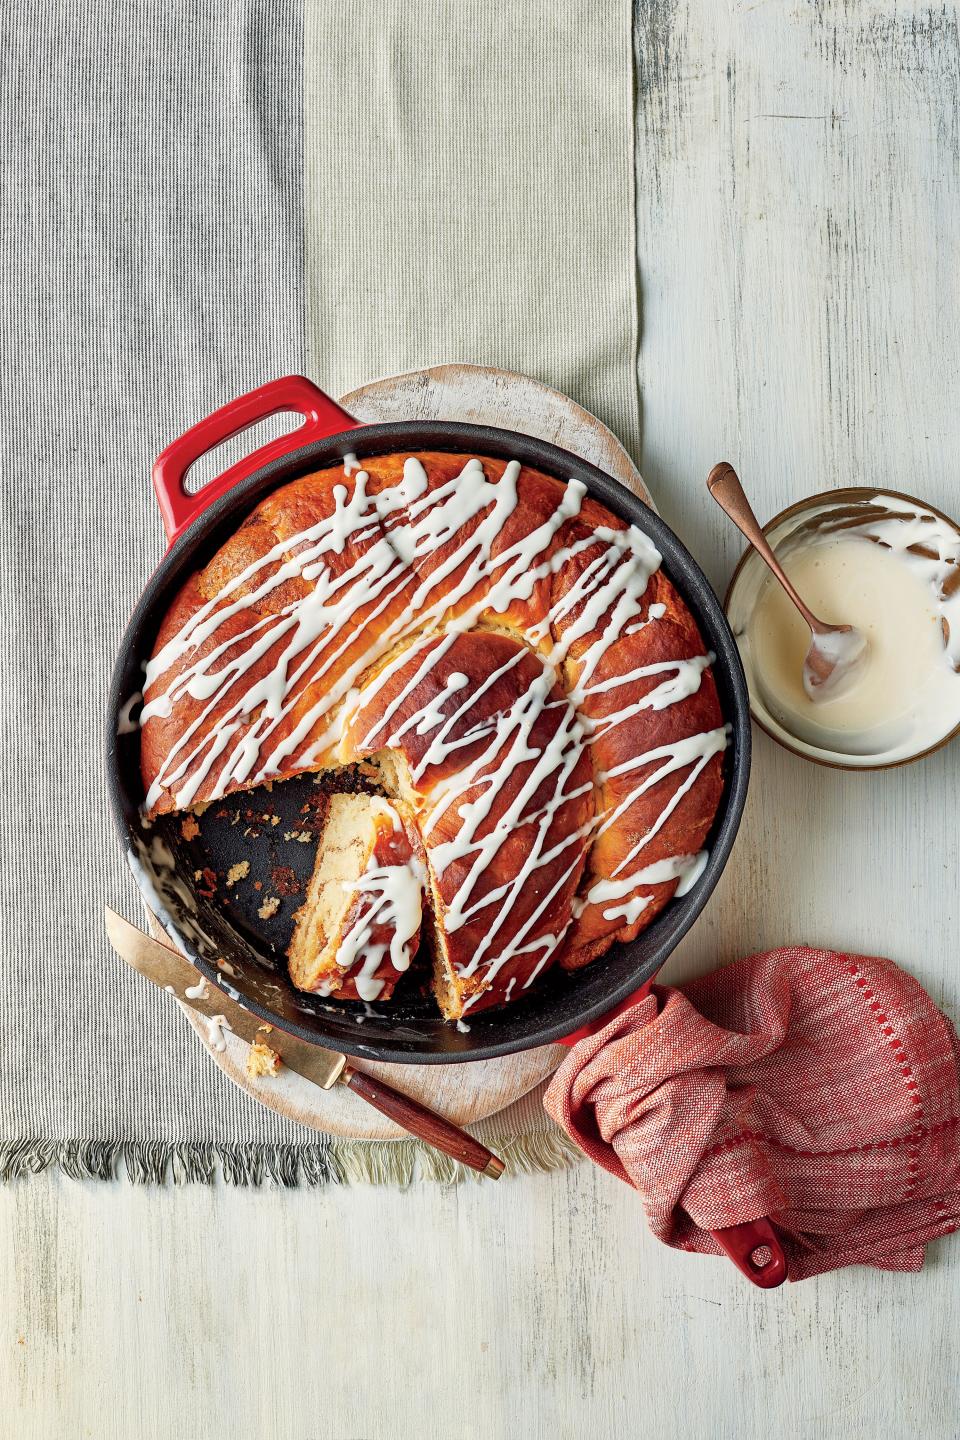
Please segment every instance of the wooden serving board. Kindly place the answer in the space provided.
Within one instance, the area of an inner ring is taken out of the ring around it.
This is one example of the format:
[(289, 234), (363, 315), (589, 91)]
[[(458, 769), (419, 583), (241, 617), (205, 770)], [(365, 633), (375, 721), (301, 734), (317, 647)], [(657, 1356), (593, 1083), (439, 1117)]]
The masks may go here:
[[(452, 363), (378, 380), (342, 396), (343, 407), (364, 422), (413, 419), (444, 419), (496, 426), (535, 436), (572, 451), (621, 481), (652, 507), (653, 502), (633, 462), (612, 432), (591, 414), (559, 392), (525, 376), (491, 368)], [(493, 1060), (449, 1065), (403, 1066), (352, 1061), (357, 1067), (378, 1075), (456, 1123), (467, 1124), (491, 1116), (528, 1093), (551, 1074), (565, 1054), (563, 1046), (552, 1045)], [(405, 1133), (342, 1086), (326, 1093), (292, 1072), (282, 1071), (276, 1078), (253, 1080), (246, 1073), (247, 1045), (228, 1033), (226, 1048), (219, 1053), (208, 1045), (206, 1024), (184, 1005), (184, 1013), (216, 1065), (246, 1093), (288, 1119), (336, 1136), (373, 1140), (400, 1139)]]

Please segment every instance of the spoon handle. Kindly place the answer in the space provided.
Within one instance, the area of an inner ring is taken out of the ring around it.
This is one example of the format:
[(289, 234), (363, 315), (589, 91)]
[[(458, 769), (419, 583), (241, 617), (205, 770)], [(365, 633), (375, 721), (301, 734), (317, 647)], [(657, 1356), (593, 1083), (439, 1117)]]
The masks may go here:
[(707, 487), (715, 500), (759, 554), (796, 606), (814, 634), (819, 634), (824, 626), (808, 608), (797, 592), (781, 566), (768, 542), (747, 498), (735, 470), (728, 462), (721, 462), (713, 467), (707, 479)]

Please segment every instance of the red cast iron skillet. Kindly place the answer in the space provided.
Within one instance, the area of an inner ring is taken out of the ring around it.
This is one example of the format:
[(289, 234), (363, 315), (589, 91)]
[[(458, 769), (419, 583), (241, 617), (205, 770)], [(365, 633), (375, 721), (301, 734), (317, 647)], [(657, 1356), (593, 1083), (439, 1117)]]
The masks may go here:
[[(573, 454), (530, 436), (485, 426), (439, 421), (362, 425), (302, 376), (273, 381), (221, 408), (174, 441), (157, 460), (152, 476), (170, 547), (146, 587), (124, 635), (112, 680), (107, 721), (107, 767), (113, 812), (128, 858), (159, 841), (174, 858), (173, 871), (162, 869), (145, 882), (142, 869), (132, 865), (149, 906), (207, 979), (222, 986), (257, 1016), (312, 1042), (354, 1055), (395, 1063), (450, 1063), (486, 1059), (553, 1042), (572, 1044), (647, 994), (656, 973), (707, 903), (733, 846), (746, 798), (751, 752), (748, 692), (736, 645), (719, 602), (698, 565), (664, 522), (621, 484)], [(389, 1005), (334, 1002), (296, 992), (288, 980), (284, 958), (295, 898), (275, 917), (261, 918), (258, 903), (276, 879), (277, 863), (301, 894), (312, 867), (314, 847), (280, 838), (301, 826), (302, 806), (313, 780), (304, 776), (275, 785), (268, 801), (280, 817), (274, 826), (248, 826), (251, 797), (233, 797), (200, 816), (200, 836), (185, 840), (177, 816), (143, 825), (138, 732), (129, 722), (160, 623), (181, 585), (210, 558), (268, 492), (353, 453), (359, 457), (421, 449), (514, 459), (563, 480), (576, 478), (613, 513), (645, 530), (663, 556), (663, 567), (695, 616), (706, 644), (715, 654), (714, 672), (724, 716), (730, 726), (722, 799), (708, 841), (709, 861), (691, 893), (673, 901), (635, 941), (619, 945), (578, 973), (549, 970), (521, 1002), (471, 1015), (464, 1031), (439, 1018), (431, 994), (404, 986)], [(787, 1274), (783, 1251), (769, 1221), (763, 1218), (711, 1233), (741, 1272), (762, 1289), (780, 1285)], [(192, 494), (183, 488), (188, 471), (205, 453), (264, 419), (286, 411), (303, 415), (301, 427), (263, 446)], [(231, 864), (246, 859), (252, 868), (244, 883), (226, 891), (208, 886), (204, 866), (224, 875)], [(249, 883), (258, 872), (265, 878), (260, 892)]]
[[(171, 547), (148, 582), (124, 636), (113, 676), (108, 712), (107, 761), (113, 810), (127, 854), (162, 842), (175, 857), (175, 875), (162, 870), (146, 896), (166, 927), (208, 979), (229, 986), (252, 1012), (310, 1042), (392, 1063), (450, 1063), (491, 1058), (585, 1033), (648, 983), (702, 910), (729, 856), (744, 805), (750, 762), (750, 727), (747, 688), (735, 643), (717, 598), (693, 559), (659, 517), (616, 481), (567, 451), (528, 436), (488, 427), (450, 422), (400, 422), (362, 426), (303, 377), (289, 377), (266, 385), (217, 411), (170, 445), (155, 463), (154, 483)], [(714, 671), (724, 715), (731, 727), (722, 799), (709, 840), (707, 869), (689, 894), (673, 901), (641, 935), (571, 975), (554, 966), (519, 1003), (468, 1015), (469, 1029), (459, 1030), (438, 1016), (433, 998), (406, 981), (390, 1004), (339, 1003), (297, 992), (287, 978), (284, 954), (296, 898), (282, 904), (280, 914), (264, 919), (257, 914), (266, 893), (276, 893), (277, 865), (288, 890), (304, 885), (313, 864), (313, 845), (283, 842), (283, 835), (300, 830), (303, 801), (315, 789), (309, 775), (274, 785), (268, 801), (281, 817), (276, 825), (250, 826), (250, 814), (262, 808), (251, 796), (229, 797), (200, 816), (201, 836), (185, 841), (179, 817), (162, 817), (145, 828), (140, 815), (139, 733), (120, 719), (144, 681), (142, 667), (152, 650), (160, 623), (181, 585), (224, 543), (267, 492), (354, 453), (359, 457), (421, 449), (514, 459), (562, 479), (577, 478), (616, 515), (643, 528), (663, 556), (663, 567), (695, 615), (706, 644), (716, 655)], [(193, 495), (184, 491), (184, 477), (201, 455), (260, 420), (284, 411), (301, 412), (305, 424), (229, 468)], [(246, 858), (251, 866), (245, 882), (210, 893), (204, 867), (224, 875), (230, 865)]]

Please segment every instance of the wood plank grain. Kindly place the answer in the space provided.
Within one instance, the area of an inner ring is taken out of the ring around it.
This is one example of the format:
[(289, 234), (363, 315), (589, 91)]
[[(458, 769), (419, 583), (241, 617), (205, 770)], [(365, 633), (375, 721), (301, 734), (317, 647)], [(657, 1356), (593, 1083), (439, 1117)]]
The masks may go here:
[[(960, 65), (956, 12), (882, 3), (794, 5), (774, 0), (762, 5), (646, 4), (638, 13), (638, 241), (644, 320), (640, 370), (645, 416), (644, 473), (665, 517), (682, 534), (722, 594), (743, 541), (707, 496), (704, 479), (715, 460), (732, 460), (765, 518), (798, 496), (839, 484), (892, 484), (952, 511), (960, 510), (957, 462), (960, 416), (955, 400), (958, 273), (954, 260), (960, 204), (958, 92)], [(913, 767), (881, 775), (841, 775), (818, 770), (758, 734), (748, 810), (736, 849), (710, 907), (672, 959), (667, 977), (697, 973), (747, 951), (800, 940), (888, 954), (907, 965), (956, 1014), (960, 994), (955, 967), (943, 964), (943, 938), (960, 928), (958, 827), (950, 803), (959, 754), (955, 746)]]
[(753, 1289), (725, 1261), (667, 1251), (646, 1232), (632, 1191), (592, 1166), (566, 1172), (457, 1187), (357, 1187), (278, 1193), (200, 1187), (176, 1194), (127, 1186), (78, 1185), (48, 1175), (0, 1190), (0, 1371), (4, 1436), (216, 1440), (248, 1434), (316, 1440), (575, 1440), (583, 1434), (613, 1440), (642, 1435), (670, 1440), (861, 1440), (955, 1440), (957, 1412), (954, 1357), (960, 1305), (947, 1241), (920, 1277), (849, 1271), (764, 1294)]

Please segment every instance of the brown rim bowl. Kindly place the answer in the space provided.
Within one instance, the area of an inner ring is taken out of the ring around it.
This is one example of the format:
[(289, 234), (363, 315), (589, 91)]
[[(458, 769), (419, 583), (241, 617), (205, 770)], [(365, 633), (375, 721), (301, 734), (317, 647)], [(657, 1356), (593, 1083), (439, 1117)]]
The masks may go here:
[[(960, 734), (960, 715), (955, 726), (936, 741), (907, 756), (870, 763), (861, 756), (850, 756), (809, 745), (794, 736), (771, 715), (758, 696), (751, 658), (739, 642), (744, 628), (735, 612), (738, 587), (754, 565), (764, 570), (763, 561), (749, 545), (738, 560), (724, 598), (723, 607), (740, 650), (748, 685), (751, 717), (759, 728), (785, 749), (801, 758), (826, 767), (853, 773), (894, 769), (913, 763), (943, 748)], [(763, 530), (774, 549), (797, 530), (801, 517), (813, 511), (855, 507), (880, 497), (886, 497), (906, 503), (937, 517), (960, 535), (960, 525), (937, 507), (915, 497), (888, 487), (841, 487), (822, 491), (804, 498), (783, 509), (763, 526)]]

